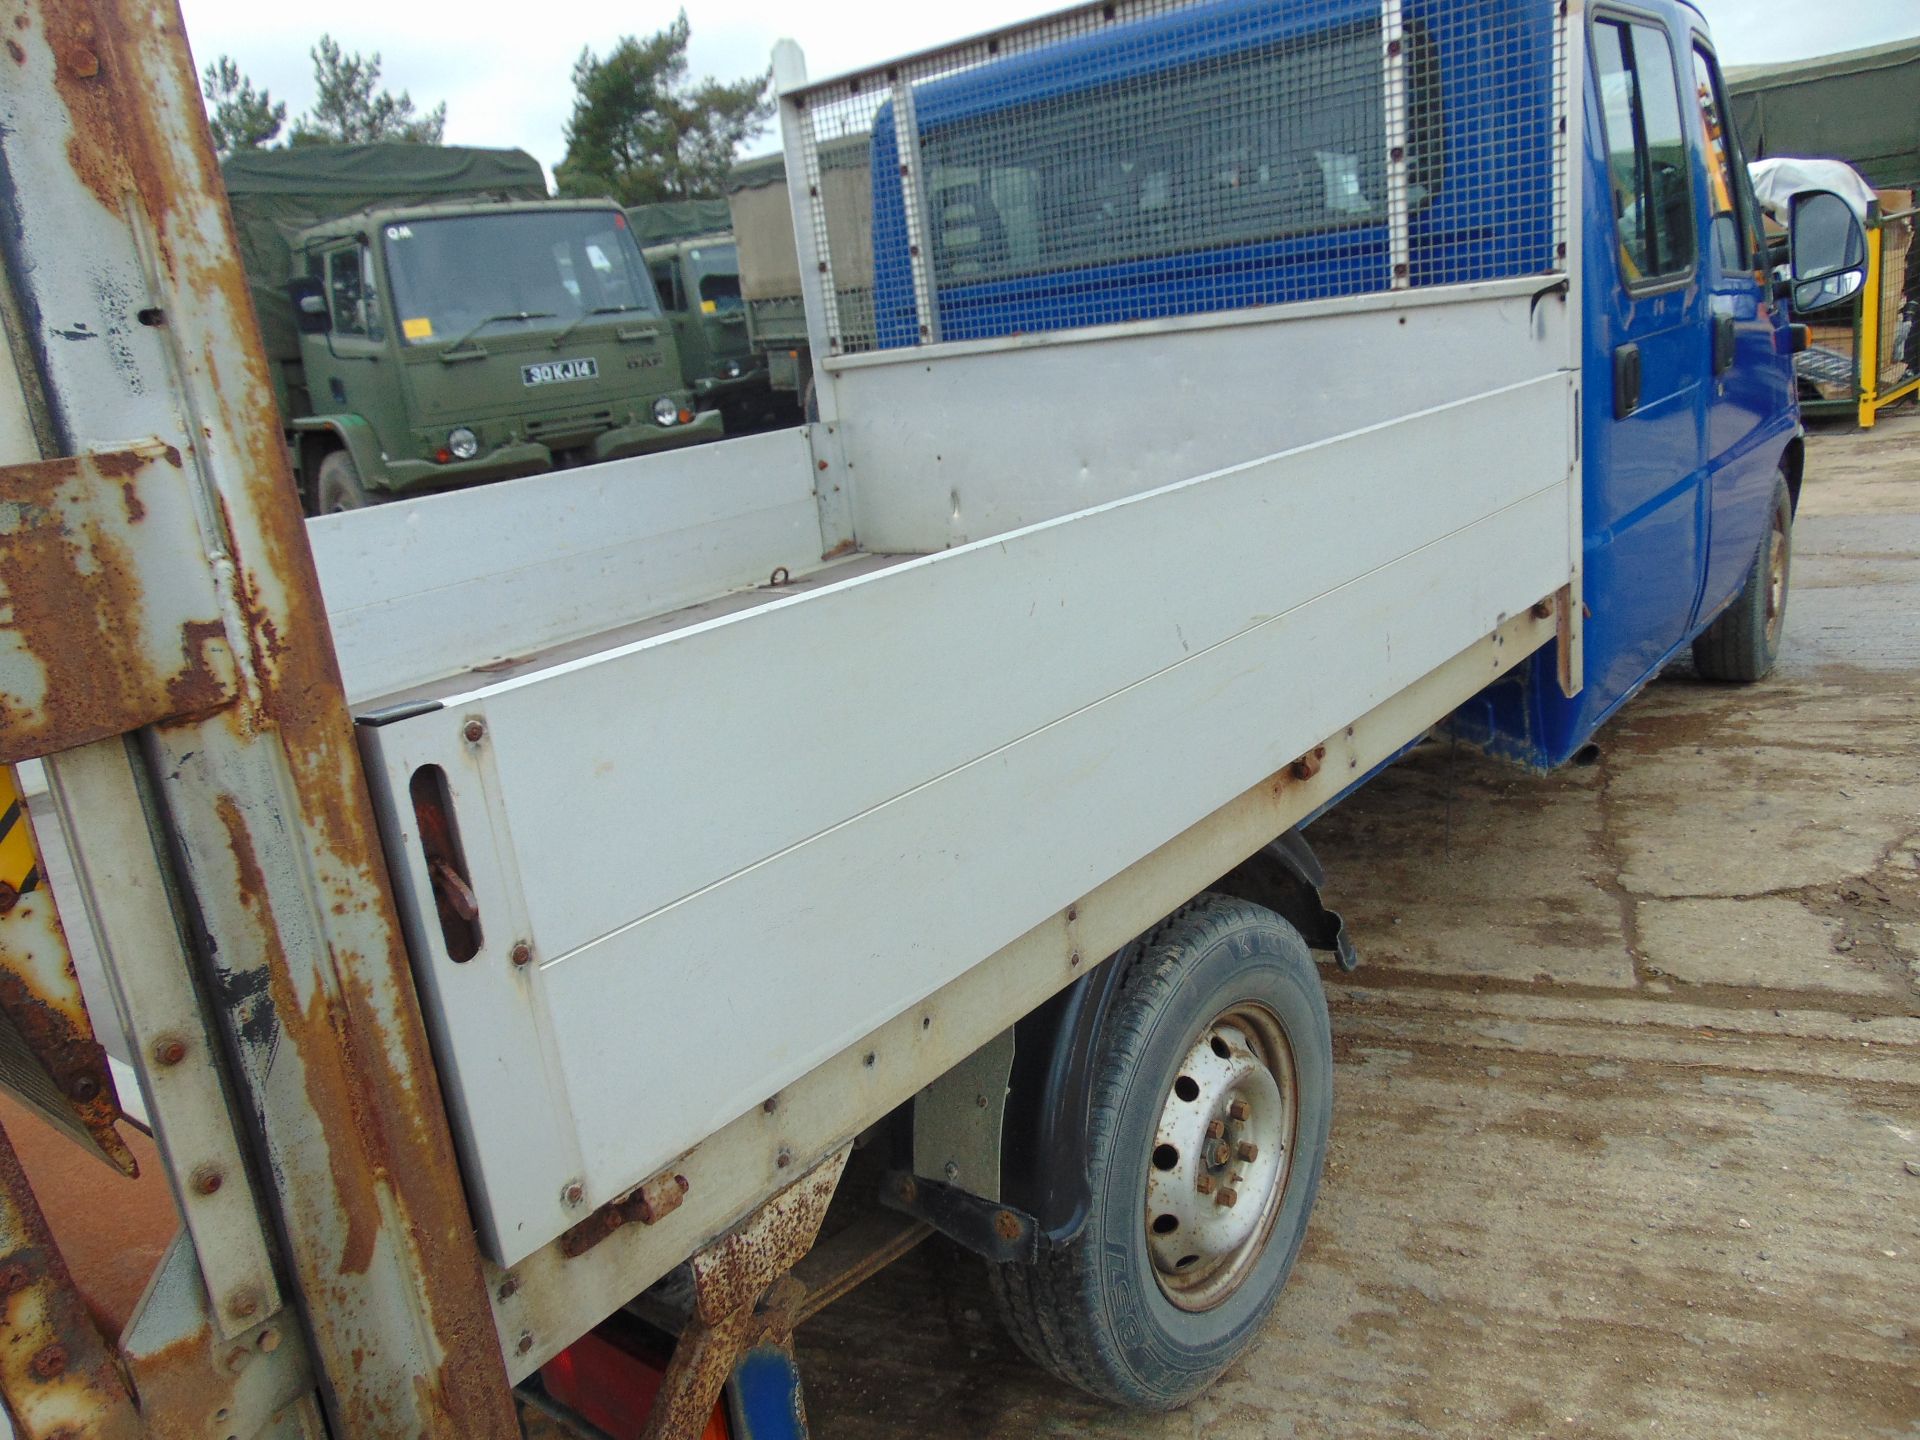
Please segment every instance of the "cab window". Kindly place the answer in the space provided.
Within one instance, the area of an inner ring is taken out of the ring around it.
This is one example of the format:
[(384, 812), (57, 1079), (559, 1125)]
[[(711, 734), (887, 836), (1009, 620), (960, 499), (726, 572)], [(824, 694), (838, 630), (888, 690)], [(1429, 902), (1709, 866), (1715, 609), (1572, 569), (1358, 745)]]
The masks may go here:
[(363, 245), (332, 251), (326, 257), (327, 276), (326, 281), (334, 333), (339, 335), (358, 336), (376, 340), (383, 339), (384, 331), (379, 310), (377, 289), (372, 278), (369, 252)]
[(1693, 50), (1694, 87), (1697, 101), (1703, 152), (1706, 158), (1714, 245), (1721, 271), (1732, 274), (1753, 268), (1757, 236), (1750, 230), (1752, 206), (1747, 202), (1748, 180), (1731, 123), (1714, 57), (1697, 45)]
[(1594, 24), (1593, 45), (1607, 144), (1609, 181), (1623, 276), (1630, 288), (1666, 282), (1691, 270), (1695, 253), (1690, 194), (1688, 154), (1676, 75), (1666, 31), (1651, 23), (1602, 17)]

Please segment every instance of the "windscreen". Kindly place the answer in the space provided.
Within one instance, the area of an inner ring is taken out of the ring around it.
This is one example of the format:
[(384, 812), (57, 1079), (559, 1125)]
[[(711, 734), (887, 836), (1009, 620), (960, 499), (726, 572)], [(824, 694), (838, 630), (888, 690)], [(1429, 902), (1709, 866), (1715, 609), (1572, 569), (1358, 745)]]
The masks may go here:
[(612, 210), (551, 210), (486, 213), (391, 223), (384, 228), (394, 310), (407, 343), (443, 342), (502, 328), (551, 330), (593, 314), (658, 313), (658, 301), (624, 216)]
[(688, 252), (688, 260), (695, 277), (700, 309), (706, 314), (738, 312), (743, 307), (737, 246), (731, 242), (697, 246)]

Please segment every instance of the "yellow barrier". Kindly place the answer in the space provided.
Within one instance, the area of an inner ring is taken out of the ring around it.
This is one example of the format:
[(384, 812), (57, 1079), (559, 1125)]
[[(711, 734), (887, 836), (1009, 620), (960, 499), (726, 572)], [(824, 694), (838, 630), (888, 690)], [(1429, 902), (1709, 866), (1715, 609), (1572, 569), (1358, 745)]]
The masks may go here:
[(1862, 295), (1858, 344), (1858, 423), (1863, 429), (1874, 426), (1879, 411), (1920, 391), (1920, 373), (1907, 374), (1881, 394), (1881, 340), (1888, 327), (1897, 325), (1904, 296), (1905, 263), (1888, 269), (1884, 262), (1889, 225), (1906, 221), (1909, 246), (1920, 243), (1920, 236), (1913, 233), (1917, 211), (1910, 209), (1876, 219), (1866, 231), (1868, 265)]

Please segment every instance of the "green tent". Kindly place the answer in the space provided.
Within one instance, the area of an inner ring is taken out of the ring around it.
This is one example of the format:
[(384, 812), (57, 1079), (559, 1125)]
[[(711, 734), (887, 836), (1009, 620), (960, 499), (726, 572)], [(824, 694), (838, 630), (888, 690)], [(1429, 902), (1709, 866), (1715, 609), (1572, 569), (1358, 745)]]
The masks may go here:
[(642, 248), (674, 241), (730, 232), (732, 222), (728, 202), (724, 199), (694, 199), (678, 201), (656, 202), (628, 207), (626, 212), (633, 234)]
[(1920, 183), (1920, 36), (1903, 41), (1783, 64), (1729, 68), (1726, 79), (1736, 129), (1749, 159), (1787, 156), (1840, 159), (1850, 164), (1878, 188), (1905, 188)]
[(298, 359), (299, 339), (285, 291), (293, 262), (292, 241), (305, 228), (378, 205), (424, 203), (482, 197), (523, 200), (548, 198), (546, 179), (539, 162), (524, 151), (384, 143), (357, 145), (321, 145), (237, 152), (221, 166), (266, 349), (274, 359)]

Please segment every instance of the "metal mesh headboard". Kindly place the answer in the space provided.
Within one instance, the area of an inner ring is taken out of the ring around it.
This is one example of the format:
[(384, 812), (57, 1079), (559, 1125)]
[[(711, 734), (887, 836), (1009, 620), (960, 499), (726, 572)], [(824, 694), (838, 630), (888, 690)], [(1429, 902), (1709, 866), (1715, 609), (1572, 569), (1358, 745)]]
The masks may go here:
[(1559, 0), (1115, 0), (795, 91), (789, 111), (804, 164), (802, 205), (822, 286), (829, 354), (1040, 332), (1387, 290), (1540, 274), (1565, 267), (1567, 23)]

